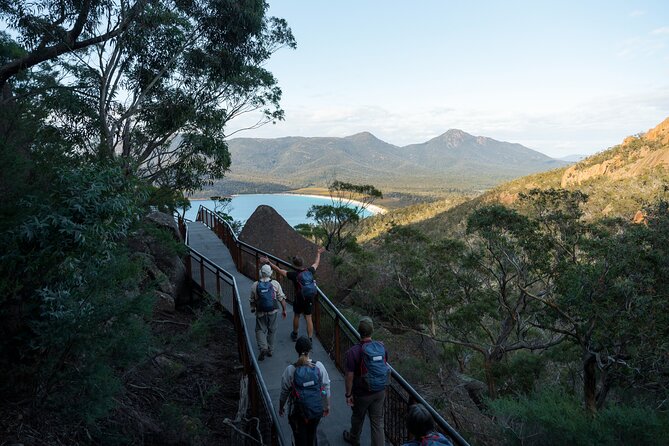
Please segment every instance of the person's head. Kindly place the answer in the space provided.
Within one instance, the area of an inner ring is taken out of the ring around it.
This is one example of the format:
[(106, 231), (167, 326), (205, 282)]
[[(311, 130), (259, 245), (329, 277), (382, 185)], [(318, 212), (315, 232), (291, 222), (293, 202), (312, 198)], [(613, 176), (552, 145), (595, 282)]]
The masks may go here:
[(407, 415), (407, 429), (414, 438), (419, 439), (434, 430), (434, 422), (432, 417), (428, 410), (421, 404), (415, 404), (410, 406)]
[(304, 261), (302, 257), (300, 256), (296, 256), (292, 257), (292, 263), (295, 267), (299, 268), (303, 267), (304, 263)]
[(310, 362), (309, 355), (312, 349), (312, 343), (307, 336), (300, 336), (296, 341), (295, 345), (295, 349), (299, 356), (297, 364), (300, 365), (304, 365)]
[(272, 270), (269, 264), (266, 264), (262, 266), (260, 270), (260, 277), (263, 278), (270, 278), (272, 274)]
[(362, 338), (366, 338), (371, 337), (374, 329), (372, 319), (369, 317), (363, 317), (358, 324), (358, 331), (361, 337)]

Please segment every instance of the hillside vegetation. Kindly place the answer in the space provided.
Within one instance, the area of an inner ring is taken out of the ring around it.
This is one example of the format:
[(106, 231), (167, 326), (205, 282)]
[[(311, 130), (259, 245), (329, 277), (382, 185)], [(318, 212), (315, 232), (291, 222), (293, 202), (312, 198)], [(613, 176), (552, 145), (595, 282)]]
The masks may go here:
[(513, 180), (471, 200), (436, 203), (422, 212), (420, 207), (396, 210), (369, 220), (358, 240), (366, 240), (364, 254), (355, 256), (341, 274), (359, 278), (348, 299), (354, 312), (373, 314), (389, 332), (405, 335), (392, 339), (391, 348), (399, 349), (419, 338), (430, 347), (414, 351), (428, 363), (420, 377), (413, 362), (399, 361), (398, 368), (432, 390), (433, 400), (457, 413), (458, 402), (450, 399), (448, 386), (463, 386), (504, 436), (489, 427), (485, 435), (462, 419), (463, 430), (474, 444), (640, 444), (669, 441), (669, 398), (669, 309), (667, 305), (669, 213), (668, 195), (669, 119), (643, 135), (627, 138), (623, 143), (571, 166)]

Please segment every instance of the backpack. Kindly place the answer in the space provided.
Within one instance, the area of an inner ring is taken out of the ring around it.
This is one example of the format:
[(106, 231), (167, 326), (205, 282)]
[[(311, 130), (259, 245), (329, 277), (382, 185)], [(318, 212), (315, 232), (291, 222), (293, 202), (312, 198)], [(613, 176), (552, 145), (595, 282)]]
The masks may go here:
[(258, 281), (256, 289), (256, 295), (257, 297), (256, 304), (258, 311), (263, 312), (270, 312), (276, 309), (275, 302), (276, 296), (276, 292), (273, 285), (271, 280), (266, 282)]
[(299, 272), (297, 276), (298, 294), (303, 298), (312, 298), (316, 296), (317, 292), (317, 288), (316, 283), (314, 277), (312, 273), (308, 268)]
[(420, 446), (452, 446), (451, 441), (442, 434), (437, 432), (434, 432), (425, 436), (421, 438)]
[(294, 400), (293, 411), (293, 415), (299, 414), (307, 422), (314, 419), (319, 418), (323, 415), (323, 407), (322, 394), (323, 390), (320, 370), (315, 366), (296, 366), (293, 376), (293, 389), (292, 393)]
[(372, 341), (361, 344), (361, 350), (360, 375), (366, 384), (367, 388), (370, 392), (376, 392), (384, 389), (388, 383), (388, 379), (390, 370), (386, 362), (386, 353), (384, 345), (378, 341)]
[(403, 446), (453, 446), (452, 442), (446, 437), (442, 434), (437, 432), (433, 432), (424, 436), (419, 440), (414, 440), (404, 444)]

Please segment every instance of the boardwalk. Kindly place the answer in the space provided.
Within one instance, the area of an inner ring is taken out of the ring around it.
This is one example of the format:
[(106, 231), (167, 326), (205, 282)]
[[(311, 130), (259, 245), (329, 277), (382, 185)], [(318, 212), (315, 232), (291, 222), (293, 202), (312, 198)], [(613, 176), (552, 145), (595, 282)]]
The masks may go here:
[[(244, 316), (250, 332), (257, 357), (259, 353), (255, 344), (255, 317), (251, 312), (248, 298), (253, 281), (238, 272), (226, 246), (201, 222), (189, 223), (189, 245), (223, 269), (234, 275), (242, 299)], [(330, 375), (332, 396), (330, 415), (322, 420), (319, 426), (318, 439), (319, 446), (348, 444), (342, 440), (342, 431), (349, 428), (351, 411), (345, 402), (344, 379), (316, 337), (314, 337), (312, 358), (322, 361)], [(282, 373), (288, 365), (296, 360), (297, 355), (290, 337), (292, 329), (292, 313), (289, 308), (287, 320), (280, 320), (274, 348), (274, 356), (259, 362), (263, 379), (268, 389), (277, 413), (280, 391), (280, 381)], [(286, 417), (280, 419), (287, 444), (291, 444), (292, 436)], [(370, 443), (369, 423), (366, 419), (361, 440), (362, 445)], [(302, 319), (300, 329), (300, 335), (307, 333)], [(224, 305), (230, 305), (230, 299), (223, 298)]]

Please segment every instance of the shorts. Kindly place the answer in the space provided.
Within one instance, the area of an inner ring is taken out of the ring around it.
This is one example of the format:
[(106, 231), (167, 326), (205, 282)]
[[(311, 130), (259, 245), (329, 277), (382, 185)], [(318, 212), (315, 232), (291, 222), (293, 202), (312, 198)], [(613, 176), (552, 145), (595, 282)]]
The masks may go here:
[(293, 310), (295, 314), (299, 314), (310, 315), (312, 314), (313, 304), (313, 297), (305, 298), (300, 296), (296, 296), (294, 300), (293, 306)]

